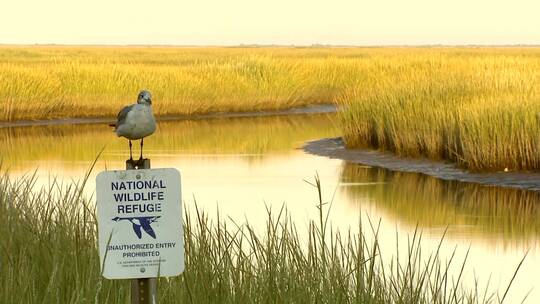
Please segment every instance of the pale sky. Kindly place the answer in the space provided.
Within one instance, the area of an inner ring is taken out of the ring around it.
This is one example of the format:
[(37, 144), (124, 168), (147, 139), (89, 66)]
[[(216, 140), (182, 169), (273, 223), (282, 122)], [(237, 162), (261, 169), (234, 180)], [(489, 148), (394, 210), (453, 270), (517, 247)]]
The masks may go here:
[(116, 44), (221, 45), (256, 44), (305, 45), (317, 44), (350, 45), (495, 44), (540, 44), (540, 0), (189, 0), (146, 0), (2, 0), (0, 23), (0, 44)]

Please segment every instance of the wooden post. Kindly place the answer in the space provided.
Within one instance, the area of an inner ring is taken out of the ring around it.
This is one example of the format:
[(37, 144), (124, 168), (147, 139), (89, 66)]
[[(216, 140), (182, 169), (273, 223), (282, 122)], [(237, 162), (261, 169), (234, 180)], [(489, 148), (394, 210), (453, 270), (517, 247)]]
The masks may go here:
[[(157, 278), (142, 278), (140, 279), (131, 279), (131, 304), (157, 304)], [(151, 168), (150, 163), (150, 159), (144, 159), (140, 160), (126, 160), (126, 170), (149, 169)]]

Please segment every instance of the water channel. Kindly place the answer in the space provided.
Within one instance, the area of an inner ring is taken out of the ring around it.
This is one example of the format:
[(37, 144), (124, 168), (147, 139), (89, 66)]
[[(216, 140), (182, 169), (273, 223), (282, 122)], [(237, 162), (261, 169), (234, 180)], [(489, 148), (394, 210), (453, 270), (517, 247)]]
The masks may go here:
[[(199, 209), (206, 211), (212, 217), (219, 211), (222, 218), (229, 217), (238, 222), (247, 221), (263, 230), (267, 214), (267, 208), (278, 209), (284, 204), (299, 231), (308, 226), (308, 221), (317, 219), (317, 192), (305, 180), (312, 181), (315, 173), (321, 177), (324, 201), (333, 201), (330, 213), (331, 224), (342, 231), (357, 231), (360, 220), (369, 232), (369, 220), (376, 224), (380, 221), (379, 239), (383, 254), (390, 256), (396, 253), (396, 236), (405, 242), (418, 229), (422, 234), (422, 250), (427, 254), (435, 250), (445, 230), (447, 230), (442, 249), (442, 257), (449, 257), (455, 248), (457, 260), (463, 259), (470, 248), (464, 275), (466, 284), (471, 284), (478, 277), (480, 289), (490, 280), (490, 290), (502, 293), (522, 257), (529, 251), (523, 267), (518, 274), (510, 293), (508, 303), (518, 303), (532, 289), (526, 303), (540, 303), (540, 284), (537, 279), (540, 266), (540, 249), (538, 241), (540, 236), (540, 194), (536, 192), (457, 182), (444, 181), (420, 174), (395, 172), (304, 153), (301, 148), (307, 140), (339, 136), (334, 113), (267, 117), (222, 118), (160, 122), (157, 133), (145, 141), (145, 153), (152, 161), (152, 167), (174, 167), (181, 171), (184, 206), (190, 212), (194, 212), (195, 199)], [(95, 175), (105, 169), (123, 169), (128, 153), (127, 141), (117, 137), (106, 124), (85, 124), (0, 128), (0, 151), (3, 169), (9, 171), (13, 177), (37, 171), (37, 187), (45, 186), (55, 177), (65, 181), (81, 179), (100, 150), (104, 149), (91, 175), (85, 194), (92, 197), (95, 192)]]

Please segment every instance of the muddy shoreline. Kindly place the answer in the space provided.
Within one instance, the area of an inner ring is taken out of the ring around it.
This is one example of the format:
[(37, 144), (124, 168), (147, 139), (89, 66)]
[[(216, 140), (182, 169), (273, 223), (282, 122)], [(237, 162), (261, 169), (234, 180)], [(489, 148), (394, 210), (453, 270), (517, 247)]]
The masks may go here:
[(323, 139), (307, 142), (303, 147), (304, 151), (313, 155), (324, 156), (335, 159), (341, 159), (353, 163), (388, 169), (393, 171), (397, 171), (419, 173), (431, 176), (445, 180), (484, 184), (485, 185), (515, 188), (536, 191), (540, 191), (540, 172), (505, 172), (473, 173), (456, 167), (454, 164), (426, 159), (408, 158), (399, 157), (391, 153), (367, 149), (346, 149), (344, 143), (341, 138), (325, 138)]
[[(321, 105), (317, 105), (280, 110), (258, 111), (236, 112), (223, 112), (202, 114), (190, 115), (185, 115), (163, 116), (156, 117), (156, 121), (196, 120), (222, 118), (262, 117), (271, 116), (293, 115), (314, 114), (334, 113), (337, 112), (337, 107), (332, 104), (323, 104)], [(0, 128), (24, 127), (35, 126), (61, 125), (90, 124), (110, 124), (116, 122), (116, 117), (107, 117), (103, 118), (73, 118), (42, 120), (24, 120), (9, 122), (0, 122)]]

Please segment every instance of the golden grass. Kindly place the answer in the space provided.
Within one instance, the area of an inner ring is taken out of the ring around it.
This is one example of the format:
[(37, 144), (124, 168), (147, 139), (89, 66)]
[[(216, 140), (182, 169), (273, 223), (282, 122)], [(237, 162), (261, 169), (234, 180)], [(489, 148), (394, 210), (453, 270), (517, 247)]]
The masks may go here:
[(537, 115), (540, 111), (540, 48), (222, 48), (86, 47), (0, 47), (0, 121), (76, 117), (114, 117), (123, 105), (133, 102), (140, 88), (149, 88), (154, 94), (154, 107), (157, 115), (171, 115), (231, 111), (273, 110), (318, 103), (339, 103), (343, 109), (341, 116), (344, 137), (349, 147), (368, 146), (391, 151), (404, 156), (422, 156), (453, 161), (463, 167), (475, 170), (540, 170), (540, 123)]
[(430, 158), (451, 160), (464, 167), (475, 170), (540, 170), (540, 125), (538, 115), (540, 111), (540, 49), (511, 49), (437, 49), (396, 51), (395, 55), (375, 57), (362, 72), (366, 78), (354, 88), (346, 91), (338, 99), (344, 109), (341, 116), (345, 140), (349, 147), (363, 147), (368, 146), (391, 151), (404, 156), (426, 156)]
[(347, 83), (348, 76), (342, 72), (349, 66), (334, 51), (321, 49), (247, 48), (198, 48), (46, 47), (0, 47), (0, 99), (3, 105), (0, 115), (0, 121), (78, 117), (114, 117), (123, 105), (134, 102), (140, 89), (147, 88), (153, 93), (155, 112), (159, 115), (171, 115), (231, 111), (241, 111), (281, 109), (317, 103), (331, 103), (337, 92), (337, 87)]

